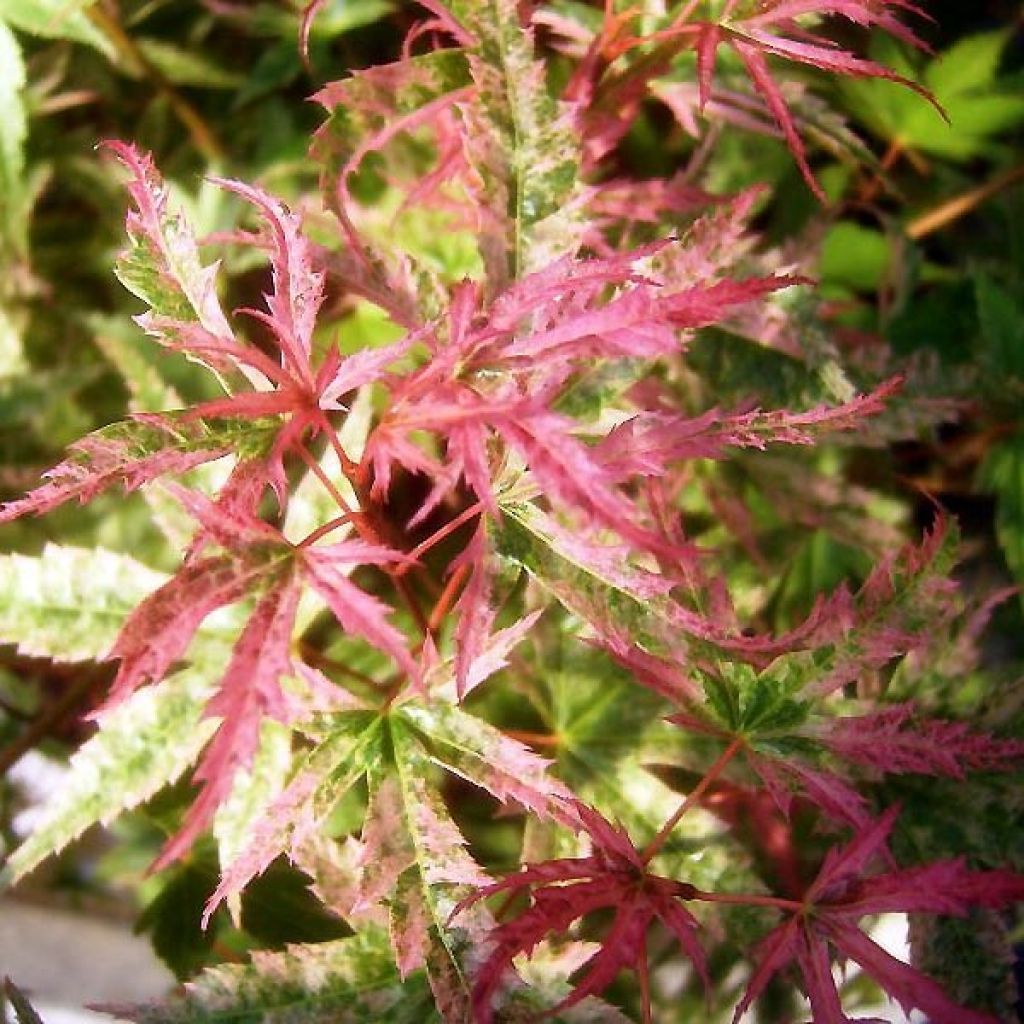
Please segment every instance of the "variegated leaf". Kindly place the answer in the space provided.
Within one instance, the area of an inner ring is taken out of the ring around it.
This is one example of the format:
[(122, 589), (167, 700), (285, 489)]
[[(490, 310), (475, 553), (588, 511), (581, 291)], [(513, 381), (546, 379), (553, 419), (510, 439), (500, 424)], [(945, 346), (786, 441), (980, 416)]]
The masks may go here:
[(127, 616), (140, 601), (166, 581), (166, 577), (126, 555), (100, 549), (86, 550), (48, 544), (38, 557), (15, 554), (0, 556), (0, 579), (5, 581), (0, 591), (0, 643), (14, 643), (21, 654), (65, 661), (81, 661), (101, 658), (106, 653)]
[(186, 986), (185, 995), (159, 1004), (103, 1007), (116, 1016), (143, 1024), (287, 1024), (432, 1024), (439, 1019), (433, 1008), (431, 994), (421, 973), (403, 983), (395, 968), (384, 932), (370, 927), (349, 938), (313, 945), (293, 946), (283, 953), (255, 952), (251, 964), (222, 966), (207, 970)]
[(453, 15), (475, 40), (467, 49), (471, 74), (477, 86), (482, 119), (477, 125), (475, 111), (468, 111), (467, 135), (477, 166), (485, 181), (492, 210), (502, 216), (507, 210), (508, 226), (507, 251), (512, 254), (511, 272), (515, 278), (578, 248), (580, 231), (573, 229), (571, 199), (579, 174), (579, 147), (567, 117), (548, 92), (543, 64), (534, 58), (532, 34), (521, 26), (517, 0), (455, 0), (449, 5)]
[(217, 673), (202, 665), (184, 669), (155, 686), (138, 691), (130, 699), (103, 716), (99, 732), (71, 758), (69, 777), (46, 810), (45, 819), (25, 842), (15, 850), (4, 869), (2, 882), (14, 882), (52, 854), (60, 851), (92, 825), (109, 823), (123, 811), (137, 806), (176, 779), (195, 761), (217, 724), (201, 715), (212, 690)]
[(576, 818), (572, 811), (573, 793), (549, 772), (550, 763), (485, 721), (454, 706), (439, 702), (428, 704), (408, 703), (398, 713), (417, 731), (429, 740), (434, 760), (445, 768), (485, 790), (504, 803), (512, 802), (541, 817), (561, 822), (571, 828), (576, 827)]

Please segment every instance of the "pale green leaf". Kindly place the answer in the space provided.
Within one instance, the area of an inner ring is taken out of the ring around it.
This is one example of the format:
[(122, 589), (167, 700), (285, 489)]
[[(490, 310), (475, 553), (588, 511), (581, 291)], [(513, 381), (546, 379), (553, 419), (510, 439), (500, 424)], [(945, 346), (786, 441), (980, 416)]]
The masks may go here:
[(125, 810), (138, 806), (166, 785), (176, 780), (194, 761), (216, 728), (216, 720), (201, 717), (217, 675), (204, 667), (189, 667), (154, 686), (144, 687), (102, 717), (99, 732), (84, 744), (72, 758), (67, 779), (45, 811), (45, 818), (26, 841), (15, 850), (4, 870), (4, 882), (16, 881), (49, 856), (63, 849), (92, 825), (109, 823)]
[[(403, 841), (412, 863), (392, 901), (392, 943), (397, 955), (408, 965), (425, 964), (438, 1005), (446, 1019), (458, 1021), (468, 1018), (472, 983), (463, 963), (469, 939), (480, 940), (489, 921), (483, 907), (472, 907), (450, 926), (448, 922), (458, 901), (468, 895), (473, 885), (485, 884), (489, 880), (466, 851), (464, 841), (436, 789), (429, 783), (429, 757), (417, 738), (398, 717), (388, 719), (394, 754), (395, 775), (382, 777), (396, 779), (405, 834)], [(396, 920), (395, 913), (409, 920)]]
[[(22, 215), (25, 209), (24, 194), (25, 161), (24, 148), (27, 131), (27, 125), (23, 94), (25, 83), (25, 69), (18, 41), (8, 27), (0, 19), (0, 253), (5, 242), (14, 252), (24, 255), (26, 230)], [(3, 367), (3, 348), (0, 340), (0, 374)]]
[(223, 66), (197, 53), (186, 50), (164, 40), (153, 38), (137, 38), (136, 43), (149, 62), (171, 82), (179, 85), (215, 89), (235, 89), (245, 81), (244, 76), (228, 70)]
[(999, 443), (990, 450), (979, 472), (980, 485), (995, 494), (997, 499), (996, 526), (997, 536), (1008, 566), (1018, 582), (1024, 586), (1024, 433), (1019, 433)]
[(319, 12), (311, 27), (310, 36), (314, 39), (331, 39), (365, 25), (371, 24), (394, 11), (396, 5), (388, 0), (328, 0)]
[(36, 36), (54, 39), (64, 39), (92, 46), (112, 60), (116, 54), (110, 42), (90, 20), (86, 12), (96, 0), (0, 0), (0, 21), (5, 21), (17, 29)]
[[(998, 78), (999, 60), (1010, 33), (996, 32), (965, 37), (928, 64), (923, 71), (924, 82), (948, 116), (947, 123), (933, 106), (897, 83), (880, 79), (845, 80), (839, 85), (853, 111), (875, 134), (905, 149), (917, 150), (953, 160), (966, 160), (982, 155), (992, 156), (1000, 152), (995, 137), (1024, 121), (1024, 98)], [(913, 79), (917, 76), (894, 41), (881, 35), (873, 42), (872, 57)]]
[(16, 554), (0, 556), (0, 643), (15, 644), (20, 654), (70, 661), (97, 659), (106, 654), (126, 617), (141, 600), (166, 581), (166, 577), (130, 557), (101, 549), (87, 550), (49, 544), (38, 557)]
[(923, 76), (925, 85), (936, 94), (940, 101), (989, 87), (997, 79), (1001, 57), (1011, 34), (1009, 29), (971, 35), (959, 40), (928, 63)]
[(20, 324), (20, 318), (16, 318), (0, 305), (0, 380), (15, 378), (20, 376), (27, 368)]

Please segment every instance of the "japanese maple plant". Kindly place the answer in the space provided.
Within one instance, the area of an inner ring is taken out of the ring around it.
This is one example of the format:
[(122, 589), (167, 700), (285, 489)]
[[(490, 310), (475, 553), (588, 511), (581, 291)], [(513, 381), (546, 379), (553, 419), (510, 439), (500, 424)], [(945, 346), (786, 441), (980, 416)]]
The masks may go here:
[[(286, 203), (253, 183), (216, 180), (246, 206), (255, 228), (210, 240), (270, 263), (260, 307), (224, 312), (218, 274), (146, 153), (123, 141), (104, 147), (126, 173), (130, 207), (118, 278), (149, 307), (137, 320), (151, 340), (207, 369), (224, 393), (178, 409), (173, 394), (150, 387), (151, 408), (82, 438), (36, 491), (0, 507), (0, 523), (121, 488), (142, 490), (182, 558), (172, 577), (54, 547), (43, 554), (69, 586), (106, 587), (111, 610), (137, 600), (110, 637), (97, 625), (76, 655), (113, 660), (117, 674), (45, 822), (7, 859), (6, 879), (15, 881), (96, 822), (143, 803), (190, 772), (192, 800), (153, 868), (169, 868), (212, 829), (221, 875), (205, 912), (211, 927), (238, 914), (245, 887), (282, 857), (292, 862), (352, 934), (204, 971), (168, 1004), (119, 1010), (141, 1020), (584, 1021), (737, 1019), (844, 1021), (878, 989), (935, 1024), (997, 1022), (991, 1009), (962, 1005), (945, 984), (881, 948), (870, 929), (877, 914), (973, 915), (998, 912), (1024, 897), (1024, 877), (969, 850), (896, 842), (904, 826), (892, 776), (999, 777), (1024, 753), (1021, 741), (933, 708), (931, 695), (977, 666), (983, 620), (1006, 594), (965, 596), (950, 577), (957, 549), (955, 523), (939, 509), (921, 538), (880, 511), (879, 498), (830, 469), (858, 448), (926, 429), (935, 410), (882, 361), (829, 345), (809, 250), (765, 247), (749, 229), (764, 193), (708, 194), (686, 168), (667, 180), (629, 177), (620, 154), (643, 103), (661, 102), (686, 124), (707, 110), (784, 138), (809, 189), (825, 199), (812, 167), (808, 94), (785, 77), (793, 67), (909, 81), (834, 42), (836, 28), (873, 29), (923, 47), (908, 23), (925, 15), (906, 0), (690, 0), (655, 11), (486, 0), (426, 0), (399, 61), (353, 73), (315, 96), (328, 115), (313, 142), (324, 205)], [(785, 613), (769, 603), (788, 554), (772, 543), (781, 526), (834, 529), (875, 561), (869, 572)], [(778, 355), (806, 386), (779, 408), (777, 380), (724, 381), (713, 355), (738, 343)], [(406, 242), (416, 217), (469, 252), (457, 274)], [(356, 308), (378, 327), (370, 345), (336, 333)], [(45, 636), (12, 637), (29, 653), (47, 655)], [(847, 986), (842, 966), (878, 987)]]

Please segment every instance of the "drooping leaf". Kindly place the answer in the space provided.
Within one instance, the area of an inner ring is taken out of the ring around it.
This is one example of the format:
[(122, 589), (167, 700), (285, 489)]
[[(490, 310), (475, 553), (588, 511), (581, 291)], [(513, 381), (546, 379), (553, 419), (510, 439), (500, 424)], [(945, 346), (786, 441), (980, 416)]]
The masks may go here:
[(205, 716), (221, 720), (193, 776), (194, 781), (201, 784), (201, 791), (189, 809), (180, 829), (164, 847), (156, 864), (157, 868), (178, 859), (213, 818), (217, 808), (231, 795), (237, 773), (250, 767), (259, 744), (261, 726), (265, 721), (287, 723), (292, 719), (295, 709), (282, 690), (282, 680), (293, 672), (290, 651), (295, 617), (300, 594), (297, 579), (287, 577), (260, 600), (235, 645), (229, 662), (215, 694), (206, 707)]
[[(218, 863), (224, 866), (234, 863), (253, 839), (252, 833), (256, 823), (266, 815), (270, 806), (285, 787), (293, 762), (291, 729), (269, 718), (261, 723), (259, 744), (248, 768), (241, 769), (234, 774), (230, 791), (215, 812), (212, 828), (217, 845)], [(230, 902), (231, 915), (238, 921), (242, 904), (235, 893)]]
[(99, 549), (87, 550), (48, 544), (37, 557), (13, 554), (0, 557), (0, 577), (8, 582), (0, 594), (0, 642), (14, 644), (23, 655), (80, 662), (103, 657), (134, 606), (165, 582), (165, 577), (128, 556)]
[(0, 246), (0, 251), (24, 256), (27, 245), (27, 229), (23, 196), (25, 169), (24, 146), (27, 134), (27, 121), (24, 105), (25, 68), (17, 39), (4, 22), (0, 19)]
[(256, 876), (264, 872), (277, 857), (299, 849), (317, 833), (336, 804), (357, 782), (376, 769), (383, 756), (381, 719), (371, 711), (355, 710), (326, 716), (319, 724), (317, 743), (299, 764), (287, 785), (255, 822), (247, 822), (244, 837), (225, 834), (221, 840), (242, 848), (234, 860), (222, 865), (222, 878), (206, 910), (207, 918), (223, 900), (233, 898)]
[(257, 423), (169, 414), (147, 416), (119, 422), (89, 434), (71, 446), (69, 457), (45, 473), (46, 482), (22, 498), (0, 505), (0, 523), (26, 515), (41, 515), (72, 499), (85, 503), (108, 488), (119, 484), (129, 492), (164, 475), (182, 473), (230, 453), (252, 456), (263, 451), (277, 423), (267, 420)]
[(503, 803), (513, 803), (542, 818), (556, 820), (573, 828), (576, 819), (572, 809), (573, 796), (569, 789), (549, 772), (550, 763), (484, 721), (458, 708), (435, 701), (425, 705), (410, 702), (402, 706), (400, 714), (421, 735), (428, 739), (433, 760), (487, 792)]
[(465, 963), (472, 947), (483, 938), (481, 931), (489, 921), (481, 911), (452, 926), (450, 919), (456, 904), (471, 888), (490, 881), (466, 850), (464, 840), (438, 793), (430, 784), (427, 754), (416, 737), (401, 720), (391, 718), (389, 728), (394, 754), (393, 776), (386, 773), (377, 785), (392, 786), (401, 832), (391, 840), (401, 845), (401, 857), (407, 865), (395, 880), (396, 889), (390, 904), (392, 943), (403, 975), (415, 967), (425, 966), (437, 1006), (446, 1021), (460, 1022), (469, 1020), (470, 984)]
[(96, 0), (0, 0), (0, 21), (5, 21), (16, 28), (29, 34), (52, 39), (65, 39), (91, 45), (111, 59), (115, 56), (114, 44), (89, 20), (86, 11)]
[(4, 881), (13, 882), (29, 872), (45, 858), (63, 849), (93, 824), (112, 822), (119, 814), (138, 805), (175, 780), (193, 763), (215, 729), (215, 723), (202, 717), (203, 709), (214, 687), (215, 668), (203, 662), (175, 673), (158, 685), (141, 690), (102, 717), (99, 731), (72, 756), (69, 777), (46, 809), (45, 818), (26, 841), (14, 851), (4, 870)]
[(593, 627), (599, 635), (611, 638), (631, 637), (634, 642), (648, 641), (672, 649), (685, 645), (688, 639), (726, 643), (731, 639), (729, 632), (698, 613), (692, 612), (665, 596), (672, 583), (645, 570), (616, 566), (614, 559), (589, 550), (586, 544), (568, 544), (555, 537), (545, 523), (546, 517), (535, 508), (524, 505), (503, 505), (503, 521), (496, 533), (496, 547), (502, 556), (525, 569), (568, 610)]

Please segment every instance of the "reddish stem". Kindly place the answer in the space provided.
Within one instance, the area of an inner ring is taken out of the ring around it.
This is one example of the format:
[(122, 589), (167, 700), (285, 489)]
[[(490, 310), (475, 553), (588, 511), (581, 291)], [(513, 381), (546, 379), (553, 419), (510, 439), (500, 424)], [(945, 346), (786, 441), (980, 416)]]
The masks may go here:
[(505, 735), (528, 745), (546, 747), (555, 747), (559, 745), (561, 741), (560, 736), (534, 732), (525, 730), (511, 729), (503, 729)]
[(338, 458), (342, 471), (346, 477), (354, 486), (359, 473), (359, 467), (349, 457), (345, 451), (335, 430), (325, 413), (321, 418), (321, 425), (328, 438), (330, 443)]
[(299, 650), (305, 662), (314, 666), (333, 670), (378, 689), (382, 686), (381, 682), (369, 675), (351, 667), (340, 661), (331, 658), (304, 642), (300, 642)]
[[(381, 539), (362, 513), (352, 510), (334, 483), (330, 479), (316, 460), (301, 444), (298, 450), (303, 460), (326, 488), (340, 508), (349, 516), (352, 523), (360, 534), (368, 543), (377, 544), (381, 543)], [(394, 568), (385, 568), (385, 572), (392, 580), (396, 589), (408, 607), (422, 633), (426, 634), (429, 630), (427, 621), (415, 595)]]
[(311, 546), (323, 537), (344, 525), (353, 521), (350, 514), (346, 514), (335, 518), (317, 528), (301, 540), (297, 546), (299, 548), (305, 548)]
[(716, 903), (760, 906), (799, 912), (804, 909), (804, 904), (798, 901), (775, 897), (753, 894), (740, 894), (707, 892), (696, 890), (689, 898)]
[(440, 627), (455, 601), (456, 597), (471, 569), (468, 565), (462, 565), (450, 577), (436, 603), (429, 618), (428, 623), (431, 633), (436, 632)]
[(699, 801), (713, 781), (717, 778), (743, 745), (745, 741), (743, 737), (736, 735), (698, 784), (689, 794), (650, 843), (642, 855), (642, 860), (645, 865), (662, 849), (670, 834), (688, 809)]
[(651, 998), (649, 968), (647, 955), (646, 942), (642, 941), (637, 957), (636, 968), (638, 977), (640, 992), (643, 1024), (652, 1024), (653, 1020)]
[[(439, 543), (465, 523), (481, 512), (483, 507), (482, 502), (476, 502), (438, 530), (428, 538), (412, 549), (409, 553), (410, 558), (417, 559), (423, 554)], [(400, 574), (412, 567), (407, 565), (401, 567), (397, 570)]]
[(299, 445), (297, 449), (300, 456), (329, 493), (338, 506), (345, 514), (353, 516), (353, 524), (362, 532), (359, 520), (355, 517), (351, 507), (335, 485), (326, 474), (320, 464), (306, 449), (303, 445)]

